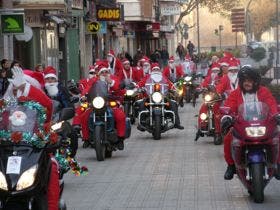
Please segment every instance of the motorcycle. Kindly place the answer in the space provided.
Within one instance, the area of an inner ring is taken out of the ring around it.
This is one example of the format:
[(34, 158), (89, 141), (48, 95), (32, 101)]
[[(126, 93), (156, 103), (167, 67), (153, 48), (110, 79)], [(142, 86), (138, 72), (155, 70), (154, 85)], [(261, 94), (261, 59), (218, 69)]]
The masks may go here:
[[(269, 112), (269, 108), (267, 104), (260, 102), (250, 102), (239, 106), (237, 115), (233, 116), (233, 126), (231, 131), (233, 136), (233, 140), (231, 144), (231, 149), (232, 155), (236, 168), (236, 172), (239, 178), (248, 191), (253, 196), (255, 203), (262, 203), (264, 200), (264, 189), (274, 175), (274, 172), (277, 166), (279, 138), (279, 134), (276, 122)], [(220, 107), (223, 114), (229, 114), (229, 107)]]
[(138, 94), (137, 88), (135, 88), (136, 86), (136, 84), (132, 82), (128, 82), (130, 83), (126, 83), (125, 86), (124, 91), (125, 89), (123, 105), (125, 114), (126, 114), (126, 117), (130, 119), (131, 124), (134, 124), (135, 122), (136, 115), (135, 114), (134, 104), (137, 98)]
[[(110, 158), (112, 156), (112, 152), (117, 150), (116, 144), (118, 141), (117, 132), (116, 134), (115, 123), (112, 108), (117, 107), (118, 103), (113, 96), (109, 96), (107, 84), (105, 82), (98, 80), (93, 86), (90, 90), (88, 96), (88, 101), (92, 103), (88, 105), (92, 106), (92, 111), (89, 119), (90, 141), (93, 148), (94, 146), (96, 153), (96, 157), (98, 161), (103, 161), (107, 158)], [(129, 138), (131, 131), (130, 119), (126, 118), (126, 134), (125, 138)]]
[(184, 107), (184, 97), (186, 93), (186, 82), (184, 78), (180, 78), (177, 82), (174, 83), (174, 85), (176, 88), (176, 95), (173, 97), (177, 102), (180, 107)]
[(196, 100), (198, 96), (196, 93), (196, 89), (198, 86), (199, 85), (197, 80), (198, 76), (194, 74), (190, 76), (187, 76), (184, 78), (185, 82), (185, 99), (186, 103), (190, 103), (192, 101), (193, 106), (195, 106), (196, 102)]
[(215, 88), (213, 86), (209, 86), (208, 88), (201, 91), (203, 95), (203, 103), (201, 106), (200, 110), (204, 110), (199, 112), (200, 113), (198, 117), (198, 129), (196, 135), (195, 141), (197, 141), (199, 137), (207, 136), (211, 136), (214, 137), (214, 145), (218, 145), (222, 144), (222, 137), (220, 133), (216, 131), (215, 118), (219, 116), (215, 116), (214, 111), (214, 107), (217, 109), (222, 99), (216, 92)]
[[(0, 137), (1, 138), (0, 149), (0, 209), (20, 209), (43, 210), (48, 210), (47, 192), (51, 166), (51, 162), (50, 153), (54, 153), (60, 144), (60, 140), (52, 130), (47, 130), (44, 126), (45, 118), (46, 114), (44, 108), (39, 104), (35, 102), (25, 102), (11, 103), (1, 101)], [(70, 112), (65, 112), (61, 118), (62, 120), (66, 120), (72, 117)], [(60, 198), (59, 209), (66, 209), (65, 202)], [(63, 185), (60, 185), (60, 197), (63, 191)]]
[(138, 116), (138, 120), (139, 126), (143, 131), (147, 131), (153, 135), (154, 140), (158, 140), (161, 139), (161, 133), (163, 133), (170, 129), (174, 128), (175, 120), (175, 113), (167, 108), (171, 105), (167, 100), (168, 91), (168, 84), (164, 81), (161, 73), (152, 72), (150, 82), (148, 79), (147, 84), (146, 82), (144, 91), (148, 96), (145, 100), (144, 98), (142, 103), (144, 106), (139, 112)]

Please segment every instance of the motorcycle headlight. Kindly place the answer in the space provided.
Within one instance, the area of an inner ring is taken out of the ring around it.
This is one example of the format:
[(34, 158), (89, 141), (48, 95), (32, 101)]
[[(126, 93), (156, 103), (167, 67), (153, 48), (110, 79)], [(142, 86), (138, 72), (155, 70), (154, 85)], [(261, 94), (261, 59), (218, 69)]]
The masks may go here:
[(183, 89), (179, 89), (181, 90), (178, 90), (178, 94), (181, 96), (183, 93)]
[(205, 94), (204, 100), (207, 102), (211, 101), (212, 99), (211, 95), (207, 94), (206, 96)]
[(132, 96), (134, 94), (134, 90), (126, 90), (126, 95), (128, 96)]
[(0, 189), (5, 190), (6, 190), (7, 192), (8, 188), (5, 176), (4, 175), (1, 171), (0, 174)]
[(62, 125), (64, 121), (63, 121), (56, 123), (51, 126), (51, 128), (53, 131), (57, 131), (57, 130), (61, 129)]
[(92, 104), (94, 108), (99, 109), (103, 108), (105, 104), (105, 100), (101, 97), (95, 97), (92, 102)]
[(207, 114), (203, 113), (200, 114), (200, 119), (203, 120), (203, 121), (207, 119)]
[(266, 131), (266, 127), (262, 126), (259, 126), (255, 127), (247, 127), (245, 128), (246, 134), (250, 137), (260, 137), (265, 135)]
[(27, 170), (21, 175), (17, 184), (16, 189), (17, 191), (25, 189), (29, 187), (33, 184), (35, 180), (36, 174), (38, 167), (39, 166), (35, 165), (33, 166)]
[(187, 76), (183, 79), (187, 82), (191, 81), (192, 77), (188, 76)]
[(156, 103), (160, 103), (161, 102), (163, 98), (161, 93), (158, 92), (154, 92), (152, 95), (152, 100)]

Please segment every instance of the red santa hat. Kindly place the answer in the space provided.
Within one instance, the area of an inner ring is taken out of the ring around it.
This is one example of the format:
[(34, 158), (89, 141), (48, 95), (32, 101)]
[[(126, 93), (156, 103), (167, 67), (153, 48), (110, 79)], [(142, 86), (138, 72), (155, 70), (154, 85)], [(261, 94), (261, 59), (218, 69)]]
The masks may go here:
[(94, 72), (95, 72), (96, 65), (91, 65), (87, 68), (89, 69), (89, 73)]
[(124, 58), (122, 61), (123, 66), (124, 65), (128, 63), (130, 63), (128, 59)]
[(230, 60), (229, 65), (229, 66), (228, 70), (238, 70), (239, 69), (239, 65), (237, 60), (235, 58), (234, 60)]
[(100, 61), (100, 64), (97, 66), (96, 71), (98, 75), (105, 71), (108, 71), (109, 72), (108, 66), (108, 62), (104, 61)]
[(46, 79), (52, 77), (58, 79), (56, 73), (56, 69), (55, 68), (51, 66), (47, 66), (44, 70), (44, 79)]
[(169, 58), (169, 62), (174, 62), (175, 61), (174, 56), (172, 56)]
[(151, 69), (152, 71), (156, 70), (160, 70), (160, 67), (158, 63), (154, 63), (151, 65)]
[(219, 59), (218, 62), (221, 66), (229, 66), (229, 61), (230, 61), (229, 57), (223, 57)]
[(230, 58), (234, 57), (232, 53), (225, 51), (223, 54), (224, 57), (229, 58)]
[(186, 54), (185, 59), (186, 60), (190, 61), (191, 59), (190, 55), (188, 54)]
[(211, 71), (219, 71), (220, 69), (220, 64), (216, 62), (214, 62), (211, 67)]
[(146, 63), (149, 63), (150, 65), (150, 59), (146, 56), (142, 56), (144, 57), (140, 60), (144, 63), (142, 64)]
[(113, 50), (109, 50), (108, 54), (106, 55), (109, 56), (115, 57), (115, 54)]

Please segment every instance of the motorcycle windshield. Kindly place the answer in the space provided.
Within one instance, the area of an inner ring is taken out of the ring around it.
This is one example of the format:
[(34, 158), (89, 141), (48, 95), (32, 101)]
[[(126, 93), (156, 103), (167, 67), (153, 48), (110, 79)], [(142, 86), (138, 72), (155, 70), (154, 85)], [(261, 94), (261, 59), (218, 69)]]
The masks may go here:
[(37, 125), (37, 111), (29, 108), (26, 106), (16, 105), (18, 106), (10, 106), (6, 107), (2, 114), (0, 118), (0, 130), (2, 130), (14, 132), (18, 131), (21, 132), (28, 132), (33, 133), (36, 129)]
[(262, 102), (250, 102), (248, 103), (244, 103), (239, 106), (238, 111), (238, 115), (241, 116), (242, 116), (245, 121), (259, 121), (267, 119), (267, 118), (269, 114), (269, 106), (266, 104)]
[(105, 98), (103, 99), (107, 99), (108, 95), (108, 87), (106, 82), (99, 80), (97, 80), (90, 89), (88, 95), (88, 96), (90, 103), (94, 98), (99, 96), (100, 97)]
[(157, 84), (161, 85), (160, 86), (160, 92), (164, 95), (166, 95), (167, 94), (169, 89), (168, 86), (167, 80), (163, 77), (162, 73), (158, 72), (152, 72), (150, 77), (147, 81), (145, 85), (145, 89), (147, 94), (150, 95), (154, 92), (155, 92), (154, 87)]

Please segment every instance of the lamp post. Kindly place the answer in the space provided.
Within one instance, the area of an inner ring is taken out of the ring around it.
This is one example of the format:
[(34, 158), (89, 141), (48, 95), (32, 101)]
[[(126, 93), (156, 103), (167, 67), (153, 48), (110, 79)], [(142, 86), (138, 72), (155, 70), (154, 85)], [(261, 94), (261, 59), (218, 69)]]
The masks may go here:
[(222, 35), (223, 25), (219, 25), (219, 40), (220, 50), (222, 50)]
[[(277, 71), (278, 71), (279, 63), (279, 2), (280, 1), (276, 0), (276, 67)], [(277, 81), (278, 83), (278, 78)], [(280, 72), (276, 72), (278, 73)]]
[(199, 15), (199, 0), (196, 0), (197, 15), (197, 39), (198, 47), (197, 45), (198, 53), (199, 55), (200, 53), (200, 27), (199, 29), (200, 25), (199, 20), (200, 22)]
[(246, 27), (246, 43), (248, 46), (248, 42), (251, 41), (251, 22), (249, 14), (249, 8), (252, 1), (253, 0), (249, 0), (249, 1), (246, 7), (245, 15), (245, 19), (246, 23), (245, 21), (246, 25), (245, 23)]

